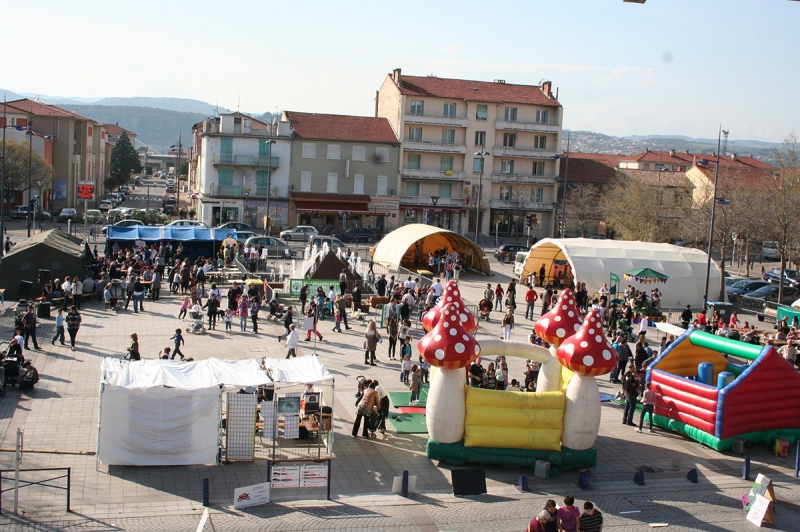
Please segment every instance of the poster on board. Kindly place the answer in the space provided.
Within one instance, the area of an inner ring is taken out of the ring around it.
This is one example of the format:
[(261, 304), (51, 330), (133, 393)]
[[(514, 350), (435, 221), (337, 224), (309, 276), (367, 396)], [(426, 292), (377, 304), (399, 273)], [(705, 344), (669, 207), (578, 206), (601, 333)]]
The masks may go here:
[(242, 508), (264, 504), (270, 501), (270, 483), (262, 483), (260, 484), (236, 488), (234, 492), (234, 508)]
[(300, 466), (276, 466), (271, 468), (271, 487), (275, 489), (286, 488), (295, 488), (300, 487)]
[(300, 483), (300, 487), (327, 487), (328, 477), (328, 468), (327, 464), (307, 464), (302, 467)]

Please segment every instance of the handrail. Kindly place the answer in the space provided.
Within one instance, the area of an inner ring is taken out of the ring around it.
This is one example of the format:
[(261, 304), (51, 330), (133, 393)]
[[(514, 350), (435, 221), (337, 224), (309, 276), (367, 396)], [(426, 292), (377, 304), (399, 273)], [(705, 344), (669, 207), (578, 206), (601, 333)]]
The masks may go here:
[[(35, 481), (26, 481), (19, 478), (19, 482), (25, 484), (18, 487), (22, 488), (37, 485), (59, 489), (66, 490), (66, 511), (71, 512), (70, 504), (71, 502), (71, 467), (62, 468), (35, 468), (19, 469), (19, 472), (44, 471), (61, 471), (66, 470), (68, 474), (33, 482)], [(14, 487), (2, 489), (2, 473), (7, 472), (15, 472), (15, 469), (0, 469), (0, 514), (2, 514), (2, 493), (6, 491), (14, 490)], [(67, 478), (67, 486), (65, 487), (49, 484), (45, 484), (51, 481), (60, 479)]]

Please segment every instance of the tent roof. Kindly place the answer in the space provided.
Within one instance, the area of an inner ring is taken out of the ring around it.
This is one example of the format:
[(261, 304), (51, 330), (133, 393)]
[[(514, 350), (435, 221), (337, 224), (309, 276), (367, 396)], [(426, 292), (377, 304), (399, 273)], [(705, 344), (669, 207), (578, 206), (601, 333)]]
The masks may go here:
[(267, 358), (263, 360), (271, 379), (276, 382), (291, 383), (319, 384), (325, 381), (333, 381), (333, 375), (319, 361), (318, 357), (313, 355), (308, 355), (297, 358), (290, 359), (280, 358)]
[(11, 248), (10, 252), (6, 256), (8, 257), (32, 248), (42, 243), (53, 249), (70, 255), (76, 257), (81, 258), (84, 251), (83, 241), (81, 239), (55, 229), (36, 234), (20, 242)]
[(461, 256), (470, 255), (476, 260), (471, 261), (465, 258), (464, 262), (466, 267), (474, 269), (487, 275), (491, 273), (489, 263), (482, 249), (466, 237), (445, 229), (425, 224), (408, 224), (397, 229), (388, 234), (380, 241), (375, 249), (373, 260), (390, 268), (398, 268), (409, 250), (420, 241), (425, 241), (419, 250), (427, 256), (428, 252), (444, 248), (455, 249)]
[(131, 388), (167, 387), (181, 389), (196, 389), (216, 387), (220, 385), (243, 387), (264, 384), (272, 381), (256, 360), (226, 361), (213, 358), (192, 362), (184, 362), (164, 360), (145, 360), (134, 363), (114, 358), (105, 358), (101, 364), (102, 382), (114, 386)]
[[(700, 250), (667, 244), (636, 241), (603, 240), (582, 238), (561, 239), (543, 239), (531, 248), (530, 255), (524, 266), (521, 279), (538, 272), (543, 262), (549, 272), (554, 260), (566, 260), (574, 273), (576, 282), (586, 282), (590, 294), (599, 289), (603, 283), (609, 283), (609, 274), (614, 273), (621, 277), (623, 272), (639, 268), (651, 268), (668, 276), (669, 280), (658, 288), (663, 292), (662, 308), (681, 308), (688, 304), (697, 307), (702, 306), (707, 262), (707, 254)], [(718, 266), (712, 261), (709, 287), (719, 286), (720, 272)], [(639, 290), (651, 287), (630, 280), (631, 285)]]
[(167, 240), (180, 241), (212, 241), (221, 242), (228, 237), (236, 238), (236, 231), (229, 229), (214, 229), (195, 227), (142, 226), (117, 227), (112, 226), (107, 229), (107, 239), (122, 242), (141, 240), (145, 242), (155, 242)]

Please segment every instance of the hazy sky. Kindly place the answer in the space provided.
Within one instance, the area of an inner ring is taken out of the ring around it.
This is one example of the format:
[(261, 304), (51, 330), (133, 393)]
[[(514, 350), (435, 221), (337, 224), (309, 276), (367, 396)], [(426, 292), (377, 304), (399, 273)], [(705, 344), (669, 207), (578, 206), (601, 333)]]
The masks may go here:
[(2, 0), (0, 88), (63, 97), (160, 96), (193, 98), (248, 112), (282, 109), (373, 116), (375, 93), (390, 70), (400, 66), (405, 74), (537, 84), (551, 78), (565, 108), (564, 127), (616, 135), (675, 134), (715, 138), (720, 122), (733, 138), (779, 141), (800, 125), (800, 68), (800, 2), (781, 0), (648, 0), (644, 6), (619, 0), (435, 1), (420, 2), (227, 0), (106, 2), (102, 1)]

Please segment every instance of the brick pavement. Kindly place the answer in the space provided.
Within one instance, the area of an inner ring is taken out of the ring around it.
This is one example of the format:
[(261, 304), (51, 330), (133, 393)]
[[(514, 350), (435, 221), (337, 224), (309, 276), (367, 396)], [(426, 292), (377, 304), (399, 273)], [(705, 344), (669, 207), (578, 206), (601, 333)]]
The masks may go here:
[[(388, 435), (367, 441), (349, 436), (355, 410), (353, 399), (357, 374), (378, 377), (391, 391), (404, 389), (397, 379), (398, 365), (385, 359), (385, 347), (380, 347), (378, 368), (363, 366), (360, 347), (364, 324), (359, 322), (351, 332), (332, 333), (332, 321), (319, 326), (326, 341), (316, 345), (321, 361), (336, 375), (333, 501), (325, 502), (321, 490), (273, 492), (273, 504), (244, 513), (230, 510), (233, 488), (264, 481), (265, 463), (177, 467), (98, 467), (93, 456), (27, 454), (23, 467), (73, 467), (73, 514), (65, 514), (63, 493), (39, 487), (23, 490), (22, 505), (27, 521), (0, 518), (3, 529), (60, 530), (193, 530), (200, 517), (200, 479), (211, 478), (211, 500), (222, 529), (309, 530), (390, 528), (400, 530), (520, 530), (549, 496), (560, 501), (566, 493), (590, 497), (606, 514), (607, 530), (641, 530), (647, 520), (672, 521), (671, 530), (743, 530), (749, 525), (735, 505), (748, 484), (738, 478), (741, 458), (718, 453), (671, 433), (639, 434), (621, 423), (621, 409), (604, 403), (600, 435), (597, 444), (599, 466), (592, 471), (591, 491), (579, 493), (574, 472), (546, 480), (535, 479), (529, 474), (531, 493), (520, 493), (513, 487), (524, 470), (486, 467), (488, 496), (455, 499), (451, 494), (449, 465), (431, 463), (425, 456), (426, 435)], [(122, 356), (130, 332), (139, 332), (143, 357), (152, 358), (167, 344), (174, 329), (189, 324), (176, 319), (180, 299), (168, 296), (158, 303), (145, 302), (145, 314), (104, 312), (97, 302), (86, 306), (77, 352), (49, 344), (53, 320), (42, 320), (39, 336), (45, 349), (32, 355), (43, 377), (34, 393), (11, 392), (0, 401), (0, 447), (13, 447), (16, 427), (25, 425), (27, 448), (93, 451), (96, 446), (99, 368), (102, 356)], [(231, 359), (284, 356), (284, 349), (273, 339), (283, 328), (262, 319), (262, 334), (216, 331), (203, 337), (187, 335), (186, 355), (200, 359), (223, 353)], [(796, 504), (800, 494), (791, 475), (792, 461), (771, 456), (764, 447), (753, 452), (753, 475), (762, 470), (774, 477), (778, 496), (788, 502), (779, 504), (778, 530), (800, 530)], [(410, 501), (390, 494), (391, 479), (406, 469), (418, 476), (418, 494)], [(462, 289), (469, 301), (478, 301), (487, 277), (462, 278)], [(630, 482), (639, 466), (654, 468), (643, 488)], [(515, 339), (525, 339), (529, 330), (518, 307)], [(479, 337), (497, 337), (501, 333), (497, 321), (482, 326)], [(692, 486), (683, 478), (691, 467), (699, 468), (704, 481)], [(490, 282), (507, 284), (511, 268), (502, 265)], [(8, 338), (10, 318), (7, 302), (0, 321), (0, 334)], [(510, 360), (511, 375), (521, 379), (523, 360)], [(0, 453), (0, 468), (11, 467), (12, 453)], [(601, 391), (614, 393), (615, 389), (601, 377)], [(3, 507), (8, 509), (12, 503), (10, 492), (3, 495)], [(301, 351), (310, 353), (311, 343), (301, 342)], [(642, 514), (619, 514), (638, 510)]]

